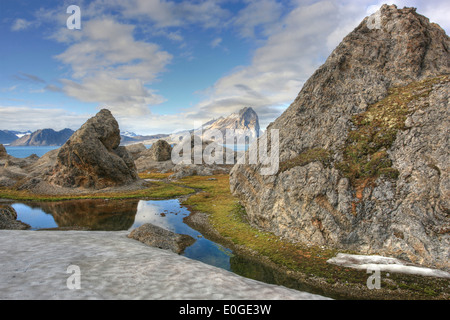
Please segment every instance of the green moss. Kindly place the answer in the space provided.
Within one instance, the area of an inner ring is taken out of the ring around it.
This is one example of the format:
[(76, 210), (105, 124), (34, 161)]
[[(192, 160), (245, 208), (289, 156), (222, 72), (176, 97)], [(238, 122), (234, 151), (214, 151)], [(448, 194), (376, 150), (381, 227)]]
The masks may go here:
[(405, 129), (405, 121), (408, 115), (415, 111), (412, 102), (427, 97), (436, 83), (450, 82), (449, 76), (441, 76), (412, 83), (406, 86), (400, 87), (395, 87), (390, 89), (387, 97), (376, 103), (368, 107), (367, 111), (352, 117), (352, 121), (355, 127), (353, 131), (349, 132), (343, 152), (343, 160), (336, 164), (336, 168), (340, 170), (348, 178), (354, 187), (358, 187), (363, 181), (373, 180), (382, 175), (395, 179), (399, 176), (399, 172), (393, 168), (387, 152), (392, 146), (396, 138), (398, 131)]
[(131, 199), (164, 199), (173, 198), (194, 193), (193, 189), (188, 188), (165, 183), (157, 181), (152, 183), (145, 189), (126, 192), (109, 192), (88, 194), (72, 195), (52, 195), (34, 194), (27, 191), (22, 191), (5, 188), (0, 188), (0, 199), (7, 199), (23, 201), (58, 201), (84, 199)]
[(314, 149), (309, 149), (303, 152), (297, 156), (293, 158), (286, 161), (281, 162), (279, 167), (280, 173), (288, 170), (294, 167), (300, 166), (304, 166), (312, 162), (316, 162), (317, 161), (321, 162), (325, 166), (330, 164), (332, 156), (332, 154), (330, 151), (320, 148), (312, 148)]
[(172, 172), (163, 173), (155, 172), (147, 172), (145, 173), (140, 173), (139, 176), (142, 179), (148, 179), (159, 180), (163, 180), (167, 178), (174, 173)]

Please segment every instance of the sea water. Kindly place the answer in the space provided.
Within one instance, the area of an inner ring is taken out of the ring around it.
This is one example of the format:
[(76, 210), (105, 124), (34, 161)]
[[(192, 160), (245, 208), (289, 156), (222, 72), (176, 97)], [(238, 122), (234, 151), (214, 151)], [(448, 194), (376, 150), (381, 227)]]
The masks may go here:
[(8, 154), (14, 157), (19, 158), (25, 158), (33, 154), (36, 154), (37, 156), (41, 157), (48, 152), (57, 149), (61, 147), (59, 146), (5, 146), (5, 148)]

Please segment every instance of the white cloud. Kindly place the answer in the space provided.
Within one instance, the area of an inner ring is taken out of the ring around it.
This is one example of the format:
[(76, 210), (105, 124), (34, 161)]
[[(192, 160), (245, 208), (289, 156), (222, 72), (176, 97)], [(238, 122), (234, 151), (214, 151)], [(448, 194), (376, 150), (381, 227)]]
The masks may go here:
[[(84, 102), (96, 102), (101, 106), (108, 106), (124, 128), (144, 133), (191, 128), (188, 120), (206, 121), (212, 118), (229, 114), (245, 106), (252, 106), (259, 114), (262, 128), (277, 117), (295, 99), (303, 84), (345, 36), (355, 28), (363, 18), (387, 1), (376, 0), (306, 1), (245, 0), (243, 9), (233, 16), (223, 7), (224, 1), (202, 0), (193, 1), (137, 0), (95, 0), (83, 6), (82, 15), (82, 30), (75, 32), (64, 27), (55, 29), (51, 37), (68, 45), (67, 50), (57, 56), (58, 60), (70, 67), (70, 78), (61, 80), (63, 93)], [(224, 32), (231, 32), (258, 47), (251, 54), (251, 62), (247, 65), (237, 67), (208, 88), (203, 89), (203, 101), (177, 115), (153, 115), (148, 107), (162, 102), (166, 99), (150, 88), (174, 57), (156, 44), (135, 39), (136, 28), (147, 36), (163, 36), (180, 43), (180, 47), (190, 46), (183, 54), (191, 58), (193, 44), (187, 42), (184, 32), (190, 28), (190, 33), (197, 28), (216, 28), (222, 33), (212, 33), (210, 45), (213, 48), (221, 45)], [(418, 7), (418, 13), (425, 15), (448, 31), (450, 26), (446, 13), (450, 11), (450, 2), (446, 0), (425, 1), (415, 0), (394, 1), (399, 7), (408, 6)], [(37, 12), (36, 24), (51, 19), (58, 25), (64, 26), (67, 15), (63, 9), (58, 9)], [(32, 26), (30, 21), (18, 19), (14, 22), (18, 31)], [(58, 91), (58, 87), (46, 86), (45, 90)], [(43, 120), (41, 111), (37, 118)], [(22, 73), (22, 81), (27, 77)]]
[(63, 90), (68, 96), (76, 98), (82, 102), (99, 103), (100, 106), (106, 106), (118, 115), (125, 115), (142, 116), (150, 113), (149, 106), (161, 103), (165, 100), (163, 97), (153, 93), (151, 90), (146, 88), (141, 80), (137, 79), (126, 79), (126, 80), (111, 78), (103, 74), (95, 77), (84, 78), (81, 83), (65, 79), (61, 80), (64, 86)]
[[(39, 108), (24, 106), (0, 106), (0, 119), (2, 119), (3, 129), (16, 130), (21, 131), (30, 130), (34, 131), (39, 129), (48, 128), (52, 128), (56, 130), (61, 130), (67, 128), (78, 129), (87, 119), (91, 117), (90, 115), (79, 115), (62, 109), (44, 108)], [(58, 118), (58, 122), (54, 120)]]
[(84, 102), (96, 102), (102, 105), (107, 105), (118, 114), (133, 114), (138, 115), (147, 114), (149, 105), (161, 103), (165, 99), (153, 92), (145, 86), (155, 81), (160, 73), (164, 71), (165, 67), (172, 59), (172, 55), (160, 49), (158, 45), (134, 39), (133, 33), (135, 26), (119, 23), (110, 18), (85, 21), (81, 37), (64, 52), (55, 57), (59, 60), (72, 68), (72, 78), (76, 80), (62, 79), (63, 91), (68, 95)]
[(218, 47), (222, 42), (223, 41), (222, 38), (215, 38), (210, 44), (211, 47), (214, 48)]
[(179, 1), (147, 0), (114, 0), (113, 5), (120, 7), (122, 15), (127, 18), (135, 18), (150, 19), (154, 24), (156, 28), (179, 27), (194, 24), (200, 25), (205, 28), (209, 28), (221, 26), (221, 21), (230, 16), (230, 12), (220, 7), (220, 1), (212, 1), (208, 0), (198, 1)]
[[(188, 117), (198, 119), (206, 119), (228, 114), (246, 106), (252, 106), (259, 115), (262, 128), (279, 116), (296, 97), (303, 84), (326, 59), (347, 34), (357, 27), (363, 18), (379, 8), (386, 1), (368, 0), (359, 1), (353, 0), (331, 1), (292, 1), (291, 4), (296, 6), (289, 13), (276, 19), (281, 14), (273, 8), (271, 17), (269, 8), (277, 5), (267, 0), (258, 8), (256, 2), (248, 1), (248, 6), (240, 12), (234, 22), (235, 26), (240, 26), (240, 36), (255, 37), (255, 28), (262, 30), (271, 29), (265, 33), (269, 36), (254, 53), (250, 64), (237, 68), (218, 80), (214, 85), (203, 91), (204, 99), (188, 112)], [(395, 2), (399, 8), (417, 6), (417, 12), (440, 24), (448, 33), (449, 23), (445, 13), (450, 11), (450, 2), (442, 0), (430, 1), (414, 1), (400, 0)]]
[(33, 22), (25, 20), (26, 19), (17, 18), (19, 19), (16, 19), (11, 27), (11, 30), (14, 31), (19, 31), (24, 30), (30, 27), (33, 23)]
[(233, 24), (239, 29), (239, 32), (242, 37), (255, 38), (257, 29), (262, 28), (262, 34), (265, 36), (272, 34), (279, 26), (280, 19), (283, 9), (282, 4), (274, 0), (249, 0), (247, 6), (239, 12), (233, 20)]
[(263, 127), (280, 115), (283, 108), (293, 101), (304, 83), (329, 54), (331, 50), (325, 45), (339, 23), (339, 16), (336, 12), (344, 9), (329, 1), (322, 1), (308, 5), (300, 5), (294, 9), (279, 22), (280, 27), (255, 51), (250, 65), (238, 68), (233, 72), (217, 81), (208, 91), (206, 98), (191, 111), (189, 116), (193, 118), (202, 117), (215, 117), (228, 114), (246, 106), (252, 106), (259, 115)]
[(35, 75), (25, 73), (21, 72), (16, 73), (13, 77), (15, 80), (26, 81), (36, 83), (45, 83), (45, 80), (44, 80), (39, 77)]

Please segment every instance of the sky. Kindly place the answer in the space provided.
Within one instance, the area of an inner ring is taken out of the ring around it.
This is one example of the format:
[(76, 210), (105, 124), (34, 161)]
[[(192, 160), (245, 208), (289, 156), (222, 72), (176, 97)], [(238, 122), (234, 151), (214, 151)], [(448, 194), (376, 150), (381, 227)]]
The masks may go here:
[[(244, 107), (251, 107), (257, 112), (262, 130), (277, 118), (295, 99), (305, 82), (325, 60), (342, 39), (366, 17), (374, 12), (384, 3), (417, 8), (418, 12), (438, 24), (449, 34), (450, 28), (450, 0), (423, 1), (333, 0), (322, 1), (306, 0), (107, 0), (27, 0), (0, 0), (0, 130), (32, 131), (47, 128), (58, 130), (69, 128), (75, 130), (102, 108), (109, 109), (118, 121), (122, 131), (130, 131), (144, 135), (175, 132), (198, 127), (201, 123), (236, 112)], [(66, 12), (71, 4), (80, 7), (80, 29), (68, 29), (67, 22), (72, 20), (74, 11)]]

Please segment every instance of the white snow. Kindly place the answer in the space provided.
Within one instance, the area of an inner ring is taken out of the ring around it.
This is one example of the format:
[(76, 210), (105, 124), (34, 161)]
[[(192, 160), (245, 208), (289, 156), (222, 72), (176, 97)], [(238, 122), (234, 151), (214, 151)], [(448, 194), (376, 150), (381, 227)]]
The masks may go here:
[[(231, 272), (163, 250), (147, 246), (135, 240), (127, 238), (128, 231), (111, 232), (97, 231), (14, 231), (1, 230), (0, 235), (0, 299), (59, 299), (163, 299), (167, 300), (176, 299), (216, 300), (223, 299), (231, 300), (312, 299), (329, 299), (324, 297), (264, 283), (239, 276)], [(80, 289), (69, 289), (76, 274), (69, 271), (80, 269)]]
[(338, 253), (336, 257), (332, 258), (327, 261), (328, 263), (351, 268), (366, 270), (373, 270), (376, 268), (384, 272), (411, 274), (426, 276), (446, 278), (450, 278), (450, 273), (442, 270), (428, 268), (415, 266), (409, 264), (396, 258), (373, 255), (358, 255)]

